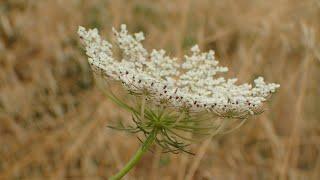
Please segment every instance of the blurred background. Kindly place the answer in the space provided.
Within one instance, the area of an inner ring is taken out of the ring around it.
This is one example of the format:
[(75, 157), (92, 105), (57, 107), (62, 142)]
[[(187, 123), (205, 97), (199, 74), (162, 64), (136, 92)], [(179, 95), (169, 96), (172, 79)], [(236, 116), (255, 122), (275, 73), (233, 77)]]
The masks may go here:
[(195, 144), (191, 148), (197, 155), (179, 154), (162, 154), (157, 147), (145, 155), (138, 165), (128, 174), (127, 179), (243, 179), (320, 179), (320, 44), (320, 0), (314, 0), (170, 0), (36, 0), (1, 0), (0, 5), (0, 179), (105, 179), (119, 170), (129, 159), (139, 146), (139, 141), (135, 136), (122, 132), (111, 130), (106, 126), (123, 119), (130, 120), (130, 116), (104, 97), (100, 90), (96, 87), (83, 50), (76, 33), (79, 25), (99, 28), (105, 38), (111, 37), (111, 27), (126, 23), (131, 32), (144, 31), (146, 36), (145, 47), (152, 49), (164, 48), (172, 56), (181, 57), (196, 42), (203, 50), (214, 49), (221, 64), (228, 66), (230, 70), (228, 76), (237, 76), (240, 82), (252, 81), (256, 76), (263, 75), (267, 82), (276, 82), (281, 84), (281, 88), (267, 105), (266, 112), (250, 120), (240, 129), (230, 134)]

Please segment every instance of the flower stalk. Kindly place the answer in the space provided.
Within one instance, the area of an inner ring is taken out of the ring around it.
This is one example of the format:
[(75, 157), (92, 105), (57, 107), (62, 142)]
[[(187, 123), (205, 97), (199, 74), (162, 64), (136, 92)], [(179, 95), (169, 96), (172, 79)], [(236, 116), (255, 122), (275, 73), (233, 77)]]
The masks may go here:
[(140, 147), (134, 155), (126, 165), (115, 175), (109, 178), (109, 180), (118, 180), (120, 179), (128, 173), (140, 160), (145, 152), (148, 151), (148, 150), (154, 142), (156, 138), (157, 134), (157, 128), (154, 128), (154, 129), (149, 135), (147, 138)]

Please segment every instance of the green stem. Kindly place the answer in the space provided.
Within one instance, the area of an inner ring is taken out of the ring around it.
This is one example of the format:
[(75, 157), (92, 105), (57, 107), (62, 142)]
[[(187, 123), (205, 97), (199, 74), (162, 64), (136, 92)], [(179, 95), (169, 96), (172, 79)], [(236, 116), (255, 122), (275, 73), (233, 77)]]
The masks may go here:
[(141, 158), (144, 153), (148, 150), (153, 143), (156, 138), (157, 134), (157, 129), (154, 129), (149, 135), (142, 145), (141, 146), (137, 151), (135, 154), (130, 160), (124, 167), (124, 168), (120, 170), (117, 174), (109, 178), (109, 180), (118, 180), (120, 179), (128, 173), (137, 163)]

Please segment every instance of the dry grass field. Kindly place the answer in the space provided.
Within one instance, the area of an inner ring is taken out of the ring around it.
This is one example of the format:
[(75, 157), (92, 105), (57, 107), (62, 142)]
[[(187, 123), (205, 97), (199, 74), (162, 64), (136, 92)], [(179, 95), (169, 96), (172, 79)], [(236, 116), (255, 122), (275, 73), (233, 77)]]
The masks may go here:
[(312, 0), (155, 0), (0, 0), (0, 179), (105, 179), (116, 172), (125, 164), (140, 144), (136, 137), (127, 133), (110, 129), (106, 126), (115, 123), (120, 119), (130, 120), (130, 116), (106, 98), (96, 86), (83, 49), (78, 39), (76, 32), (79, 25), (98, 28), (106, 38), (111, 36), (111, 27), (126, 23), (131, 32), (144, 31), (146, 36), (145, 46), (149, 49), (156, 48), (164, 48), (173, 56), (181, 57), (193, 44), (198, 43), (203, 50), (214, 49), (221, 64), (228, 66), (230, 70), (227, 76), (237, 76), (241, 82), (250, 81), (259, 75), (265, 76), (266, 81), (281, 83), (281, 88), (267, 105), (266, 112), (250, 120), (241, 128), (230, 134), (195, 144), (190, 148), (197, 155), (160, 153), (160, 148), (154, 147), (152, 152), (147, 153), (125, 179), (179, 179), (206, 179), (210, 180), (239, 179), (320, 179), (320, 0)]

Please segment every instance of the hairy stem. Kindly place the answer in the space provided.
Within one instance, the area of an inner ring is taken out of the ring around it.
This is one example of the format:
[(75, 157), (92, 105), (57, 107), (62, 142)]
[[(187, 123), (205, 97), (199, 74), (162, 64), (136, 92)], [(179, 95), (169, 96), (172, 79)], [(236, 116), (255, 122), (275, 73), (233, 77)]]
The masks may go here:
[(122, 170), (121, 170), (115, 175), (109, 178), (109, 180), (118, 180), (120, 179), (128, 173), (138, 162), (141, 158), (144, 153), (148, 150), (153, 143), (156, 138), (157, 134), (157, 129), (154, 129), (149, 135), (147, 138), (141, 146), (130, 160), (124, 167)]

